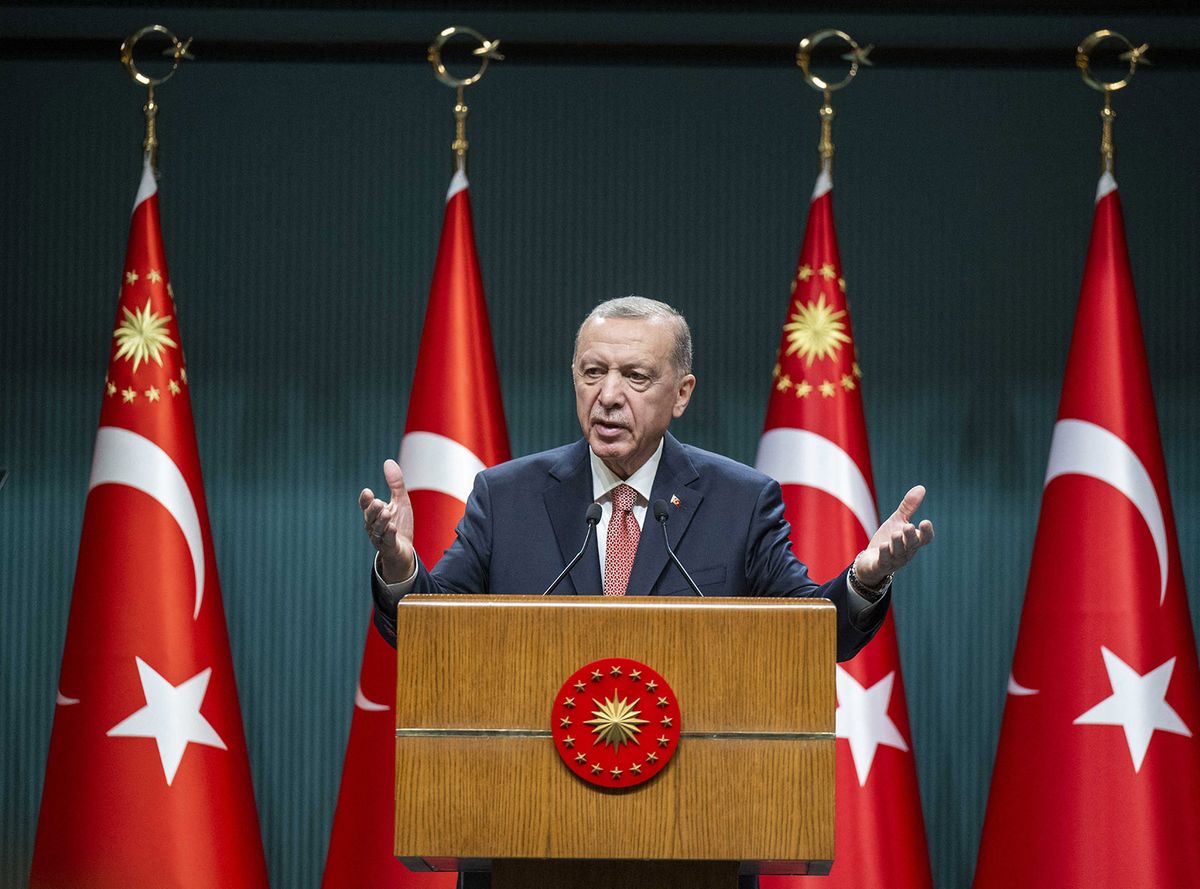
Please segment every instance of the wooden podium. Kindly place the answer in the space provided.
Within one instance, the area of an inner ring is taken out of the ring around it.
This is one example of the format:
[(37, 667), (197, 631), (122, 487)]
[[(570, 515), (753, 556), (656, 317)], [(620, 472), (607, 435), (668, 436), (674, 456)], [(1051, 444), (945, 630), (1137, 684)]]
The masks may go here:
[[(827, 874), (834, 855), (835, 610), (821, 599), (484, 596), (411, 596), (403, 598), (398, 609), (395, 853), (412, 870), (492, 870), (494, 889), (528, 887), (735, 887), (737, 873)], [(564, 680), (584, 665), (607, 656), (639, 660), (663, 676), (679, 700), (681, 736), (673, 759), (650, 781), (621, 791), (596, 788), (572, 774), (554, 749), (549, 714)]]

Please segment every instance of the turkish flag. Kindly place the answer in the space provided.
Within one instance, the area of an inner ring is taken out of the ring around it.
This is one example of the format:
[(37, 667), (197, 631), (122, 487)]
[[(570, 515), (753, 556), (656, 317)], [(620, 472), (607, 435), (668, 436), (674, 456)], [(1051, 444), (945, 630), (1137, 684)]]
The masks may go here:
[(1108, 172), (1100, 179), (1090, 244), (1056, 424), (974, 883), (977, 889), (1012, 886), (1181, 887), (1200, 884), (1200, 676), (1116, 182)]
[(31, 887), (221, 887), (267, 887), (267, 878), (204, 493), (181, 338), (161, 235), (155, 175), (147, 162), (135, 202), (91, 472), (30, 881)]
[[(478, 471), (511, 458), (485, 297), (474, 241), (466, 174), (457, 172), (451, 182), (399, 460), (414, 509), (414, 545), (424, 564), (432, 566), (450, 544)], [(456, 874), (413, 874), (393, 857), (396, 653), (368, 622), (366, 644), (323, 882), (323, 887), (454, 887)]]
[[(755, 466), (781, 483), (794, 548), (816, 578), (825, 580), (841, 572), (866, 545), (879, 524), (864, 415), (861, 383), (833, 218), (831, 176), (823, 171), (817, 179), (773, 375), (774, 381)], [(838, 707), (836, 714), (837, 762), (835, 863), (828, 878), (763, 877), (763, 889), (793, 886), (852, 887), (928, 887), (932, 885), (894, 621), (890, 614), (876, 636), (854, 659), (836, 667)]]

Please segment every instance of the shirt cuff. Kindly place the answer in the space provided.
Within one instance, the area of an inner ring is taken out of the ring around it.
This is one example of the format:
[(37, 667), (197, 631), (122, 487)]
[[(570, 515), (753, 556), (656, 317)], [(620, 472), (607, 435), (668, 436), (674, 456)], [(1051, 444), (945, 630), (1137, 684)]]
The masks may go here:
[(380, 558), (378, 553), (373, 562), (373, 570), (381, 588), (385, 590), (394, 602), (411, 592), (415, 584), (419, 570), (419, 564), (414, 559), (414, 568), (410, 577), (403, 581), (393, 583), (389, 583), (383, 579), (380, 570)]

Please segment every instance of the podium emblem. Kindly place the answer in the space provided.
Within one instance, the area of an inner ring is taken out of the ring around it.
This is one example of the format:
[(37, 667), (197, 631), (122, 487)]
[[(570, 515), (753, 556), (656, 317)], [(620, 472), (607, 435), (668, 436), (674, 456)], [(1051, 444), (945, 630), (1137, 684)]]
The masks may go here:
[(680, 712), (677, 697), (662, 676), (646, 665), (627, 658), (614, 657), (598, 660), (581, 667), (566, 680), (554, 700), (551, 717), (551, 732), (556, 751), (567, 767), (579, 778), (597, 786), (612, 789), (632, 787), (649, 780), (661, 771), (677, 750), (680, 736)]

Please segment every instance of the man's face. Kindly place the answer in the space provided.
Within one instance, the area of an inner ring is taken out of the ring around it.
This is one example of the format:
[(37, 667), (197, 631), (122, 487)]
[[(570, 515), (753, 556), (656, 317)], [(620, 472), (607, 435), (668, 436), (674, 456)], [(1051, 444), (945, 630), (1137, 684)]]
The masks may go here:
[(580, 334), (573, 367), (577, 414), (583, 433), (594, 453), (621, 478), (629, 478), (654, 452), (673, 418), (683, 415), (696, 382), (692, 374), (680, 375), (669, 358), (674, 342), (672, 323), (662, 319), (596, 318), (587, 322)]

